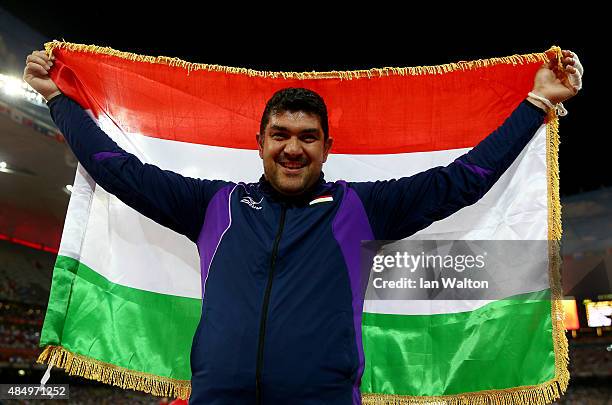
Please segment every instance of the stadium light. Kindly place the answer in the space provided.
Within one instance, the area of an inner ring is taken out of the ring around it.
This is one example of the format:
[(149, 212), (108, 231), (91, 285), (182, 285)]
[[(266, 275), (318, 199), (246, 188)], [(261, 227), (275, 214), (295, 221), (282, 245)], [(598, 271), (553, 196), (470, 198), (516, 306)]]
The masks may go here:
[(0, 82), (4, 93), (10, 96), (17, 96), (23, 93), (21, 80), (13, 77), (5, 76), (0, 78)]
[(39, 94), (30, 86), (20, 78), (17, 77), (0, 74), (0, 90), (5, 94), (13, 98), (20, 98), (33, 104), (40, 106), (46, 106), (45, 99)]
[(12, 172), (9, 168), (8, 170), (8, 166), (7, 162), (3, 161), (0, 161), (0, 172), (6, 173), (10, 173)]

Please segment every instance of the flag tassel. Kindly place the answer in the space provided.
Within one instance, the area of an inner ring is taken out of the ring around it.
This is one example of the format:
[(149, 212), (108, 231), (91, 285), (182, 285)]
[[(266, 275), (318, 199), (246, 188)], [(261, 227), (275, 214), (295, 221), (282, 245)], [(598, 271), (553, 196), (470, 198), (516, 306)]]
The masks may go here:
[(70, 375), (74, 375), (127, 389), (137, 390), (157, 396), (186, 399), (189, 397), (191, 390), (190, 381), (184, 380), (176, 380), (157, 376), (120, 367), (106, 363), (81, 355), (72, 353), (60, 346), (46, 346), (36, 363), (47, 364), (64, 369)]
[(425, 396), (421, 397), (413, 396), (389, 395), (379, 394), (364, 394), (362, 399), (364, 405), (419, 405), (423, 404), (436, 405), (508, 405), (523, 404), (544, 405), (549, 404), (559, 399), (565, 390), (562, 383), (553, 380), (536, 386), (528, 387), (520, 387), (503, 390), (495, 390), (448, 396)]
[[(205, 71), (247, 75), (253, 77), (295, 79), (301, 80), (312, 79), (332, 79), (349, 80), (363, 78), (371, 78), (398, 75), (402, 76), (415, 75), (442, 74), (458, 71), (467, 71), (500, 64), (509, 64), (513, 65), (538, 62), (548, 62), (549, 58), (545, 52), (467, 61), (431, 66), (403, 67), (392, 67), (374, 68), (366, 70), (311, 72), (283, 72), (261, 71), (251, 69), (189, 62), (180, 59), (163, 56), (149, 56), (115, 50), (114, 48), (93, 45), (78, 44), (55, 40), (45, 43), (45, 50), (49, 56), (56, 49), (66, 49), (70, 51), (83, 52), (111, 56), (138, 62), (145, 62), (180, 67), (186, 69), (188, 74), (193, 71), (201, 70)], [(560, 50), (557, 46), (553, 46), (546, 52), (560, 54)]]
[[(560, 251), (560, 243), (562, 235), (561, 207), (559, 187), (559, 167), (558, 154), (560, 141), (559, 134), (559, 121), (555, 112), (551, 111), (552, 115), (547, 123), (547, 143), (548, 199), (548, 210), (549, 214), (548, 223), (549, 255), (550, 260), (549, 271), (552, 298), (551, 307), (551, 317), (553, 329), (553, 339), (555, 358), (555, 377), (553, 381), (558, 383), (562, 393), (566, 391), (569, 384), (570, 375), (568, 370), (569, 360), (569, 348), (567, 339), (565, 335), (564, 314), (562, 306), (563, 294), (560, 271), (562, 262)], [(560, 56), (561, 49), (556, 48), (557, 56)]]

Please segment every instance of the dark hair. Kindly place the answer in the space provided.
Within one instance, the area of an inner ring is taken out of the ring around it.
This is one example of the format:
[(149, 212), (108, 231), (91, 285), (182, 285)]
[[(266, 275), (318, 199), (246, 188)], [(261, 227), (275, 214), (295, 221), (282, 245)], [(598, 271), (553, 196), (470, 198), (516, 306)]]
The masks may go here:
[(319, 117), (325, 140), (329, 138), (328, 117), (327, 108), (323, 99), (320, 95), (313, 91), (305, 88), (285, 88), (276, 92), (268, 101), (264, 110), (260, 124), (260, 134), (263, 135), (271, 115), (286, 111), (294, 112), (301, 111), (313, 114)]

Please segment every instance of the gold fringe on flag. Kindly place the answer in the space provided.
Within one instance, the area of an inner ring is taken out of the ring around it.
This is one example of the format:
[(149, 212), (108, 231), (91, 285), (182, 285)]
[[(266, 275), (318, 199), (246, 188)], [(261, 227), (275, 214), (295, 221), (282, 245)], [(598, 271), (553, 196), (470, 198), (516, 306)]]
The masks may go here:
[(46, 346), (37, 360), (38, 363), (49, 364), (63, 369), (70, 375), (75, 375), (125, 389), (131, 389), (163, 397), (187, 399), (191, 391), (190, 380), (176, 380), (136, 371), (106, 363), (78, 354), (74, 354), (60, 346)]
[[(286, 72), (260, 71), (251, 69), (225, 66), (212, 64), (205, 64), (188, 62), (180, 59), (163, 56), (150, 56), (120, 51), (107, 47), (91, 45), (78, 44), (56, 40), (45, 43), (45, 50), (50, 57), (54, 49), (66, 49), (70, 51), (92, 53), (116, 57), (133, 61), (160, 64), (179, 67), (186, 69), (188, 73), (199, 70), (235, 74), (241, 74), (253, 77), (295, 79), (303, 80), (310, 79), (336, 79), (347, 80), (398, 75), (402, 76), (413, 75), (443, 74), (460, 70), (465, 71), (502, 64), (509, 64), (513, 65), (549, 61), (547, 53), (560, 54), (560, 49), (554, 45), (545, 53), (534, 53), (469, 61), (464, 61), (432, 66), (402, 67), (392, 67), (374, 68), (366, 70), (311, 72)], [(558, 58), (560, 67), (562, 61)]]
[[(564, 315), (562, 304), (563, 294), (560, 271), (562, 263), (560, 251), (560, 243), (562, 235), (561, 206), (559, 190), (559, 169), (558, 154), (560, 141), (559, 134), (559, 121), (553, 109), (547, 125), (547, 160), (549, 227), (549, 257), (550, 261), (549, 272), (552, 299), (551, 306), (551, 317), (553, 329), (553, 337), (555, 357), (555, 379), (559, 384), (563, 393), (566, 391), (570, 377), (568, 369), (569, 361), (569, 350), (567, 338), (565, 334)], [(557, 47), (559, 62), (561, 51)]]
[[(560, 271), (561, 207), (559, 195), (559, 179), (558, 150), (559, 146), (558, 117), (552, 111), (547, 124), (548, 223), (551, 295), (551, 313), (555, 359), (555, 378), (537, 385), (483, 391), (444, 396), (413, 396), (382, 394), (363, 394), (363, 403), (375, 405), (441, 404), (448, 405), (476, 405), (493, 404), (498, 405), (531, 404), (542, 405), (549, 404), (558, 399), (566, 390), (569, 383), (568, 361), (568, 343), (564, 331)], [(156, 57), (118, 51), (108, 47), (78, 44), (55, 40), (45, 44), (45, 51), (51, 56), (54, 49), (67, 49), (71, 51), (101, 54), (141, 62), (164, 64), (184, 68), (188, 72), (200, 70), (233, 74), (242, 74), (254, 77), (296, 79), (353, 79), (400, 75), (443, 74), (459, 70), (466, 71), (501, 64), (519, 64), (541, 62), (549, 62), (549, 55), (556, 55), (561, 70), (561, 49), (555, 45), (545, 52), (479, 60), (468, 62), (464, 61), (440, 65), (398, 68), (386, 67), (366, 70), (315, 72), (274, 72), (187, 62), (180, 59), (161, 56)], [(72, 353), (60, 346), (47, 346), (38, 358), (37, 363), (46, 363), (64, 369), (71, 375), (76, 375), (124, 388), (134, 389), (155, 395), (186, 399), (191, 391), (190, 381), (172, 379), (131, 370)]]
[(363, 394), (363, 403), (373, 405), (419, 405), (423, 404), (434, 405), (516, 405), (520, 404), (547, 405), (560, 398), (563, 391), (555, 381), (550, 381), (539, 385), (516, 388), (493, 390), (444, 396), (414, 396), (367, 394)]

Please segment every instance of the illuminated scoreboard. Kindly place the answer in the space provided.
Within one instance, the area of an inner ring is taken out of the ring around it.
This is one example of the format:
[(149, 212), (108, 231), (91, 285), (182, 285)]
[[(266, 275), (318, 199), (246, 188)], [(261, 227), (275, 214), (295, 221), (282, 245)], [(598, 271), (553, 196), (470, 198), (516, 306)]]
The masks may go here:
[(612, 301), (598, 301), (600, 302), (585, 301), (586, 312), (587, 318), (587, 322), (589, 327), (599, 327), (612, 326)]

